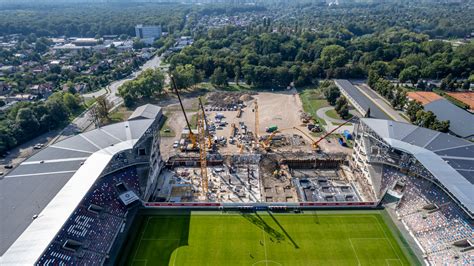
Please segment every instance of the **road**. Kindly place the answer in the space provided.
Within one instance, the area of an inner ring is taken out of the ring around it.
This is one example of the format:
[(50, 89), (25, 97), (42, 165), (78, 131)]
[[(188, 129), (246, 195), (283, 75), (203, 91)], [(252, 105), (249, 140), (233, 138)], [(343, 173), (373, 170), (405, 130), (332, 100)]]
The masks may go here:
[[(112, 109), (113, 109), (120, 105), (124, 101), (118, 94), (118, 88), (126, 82), (134, 79), (146, 69), (151, 69), (160, 66), (162, 58), (158, 56), (155, 56), (128, 77), (121, 80), (115, 81), (110, 84), (104, 89), (88, 94), (83, 95), (84, 98), (92, 98), (101, 96), (105, 94), (107, 99), (112, 105)], [(68, 136), (72, 133), (69, 131), (78, 132), (82, 132), (88, 130), (92, 125), (89, 109), (85, 112), (74, 119), (63, 131), (66, 134), (62, 134), (54, 141), (52, 143), (56, 142), (62, 139), (61, 136), (64, 135)]]
[(370, 88), (367, 84), (363, 83), (359, 83), (361, 84), (356, 84), (355, 87), (359, 89), (362, 93), (378, 106), (381, 109), (387, 114), (395, 121), (408, 123), (408, 122), (405, 118), (401, 116), (399, 112), (394, 109), (393, 108), (389, 103), (387, 103), (385, 99), (376, 92)]

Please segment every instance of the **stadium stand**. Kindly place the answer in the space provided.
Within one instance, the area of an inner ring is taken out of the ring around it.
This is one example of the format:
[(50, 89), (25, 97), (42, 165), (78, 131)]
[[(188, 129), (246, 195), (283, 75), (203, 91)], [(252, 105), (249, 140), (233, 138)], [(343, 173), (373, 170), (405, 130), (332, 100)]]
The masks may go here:
[[(396, 205), (395, 211), (402, 222), (415, 238), (428, 263), (432, 265), (474, 265), (474, 222), (473, 218), (474, 196), (474, 180), (462, 171), (468, 169), (474, 169), (474, 162), (473, 143), (445, 134), (407, 124), (392, 121), (373, 119), (361, 119), (356, 129), (356, 142), (350, 166), (359, 173), (359, 178), (367, 180), (367, 184), (381, 183), (380, 187), (376, 192), (377, 197), (380, 201), (388, 190), (395, 190), (400, 194), (400, 198)], [(379, 167), (383, 169), (380, 176), (369, 170), (374, 167)]]
[[(0, 265), (77, 265), (100, 265), (105, 262), (112, 246), (130, 210), (150, 195), (149, 187), (153, 187), (163, 163), (159, 151), (159, 136), (156, 132), (162, 116), (160, 107), (149, 105), (134, 112), (132, 120), (107, 126), (74, 136), (42, 150), (21, 164), (8, 175), (0, 181), (1, 194), (8, 199), (1, 206), (2, 220), (1, 248), (3, 253), (0, 259)], [(157, 169), (153, 169), (153, 175), (144, 176), (149, 171), (142, 171), (143, 175), (138, 175), (138, 169), (148, 168), (152, 161)], [(61, 183), (52, 177), (57, 176), (61, 178)], [(30, 218), (36, 213), (37, 219)]]
[[(38, 260), (38, 264), (44, 264), (51, 263), (54, 265), (68, 264), (71, 260), (79, 264), (86, 265), (100, 265), (105, 261), (116, 236), (125, 220), (129, 208), (119, 201), (119, 194), (121, 190), (119, 186), (124, 185), (127, 191), (131, 190), (138, 195), (142, 195), (139, 184), (139, 179), (135, 167), (129, 167), (112, 174), (102, 177), (92, 188), (56, 236), (48, 249)], [(87, 206), (95, 205), (101, 208), (100, 212), (92, 211)], [(75, 242), (75, 248), (68, 248), (66, 244), (71, 240)]]

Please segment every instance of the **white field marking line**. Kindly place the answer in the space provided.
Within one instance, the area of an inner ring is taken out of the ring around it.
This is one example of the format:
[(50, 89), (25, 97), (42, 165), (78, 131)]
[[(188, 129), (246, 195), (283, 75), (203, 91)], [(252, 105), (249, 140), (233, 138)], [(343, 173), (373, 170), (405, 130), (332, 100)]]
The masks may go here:
[(390, 266), (389, 260), (390, 261), (396, 261), (400, 263), (400, 265), (404, 265), (403, 264), (399, 259), (385, 259), (387, 265)]
[(252, 264), (252, 266), (262, 262), (264, 262), (269, 263), (267, 262), (274, 263), (280, 265), (284, 265), (280, 263), (272, 260), (260, 260), (262, 261), (258, 261)]
[(360, 266), (361, 264), (356, 251), (350, 238), (349, 239), (352, 249), (353, 250), (355, 255), (358, 262), (358, 265)]
[[(358, 261), (358, 265), (360, 266), (361, 264), (356, 251), (351, 240), (351, 238), (349, 238), (349, 239), (352, 249), (353, 250), (357, 260)], [(342, 224), (345, 230), (345, 234), (347, 234), (347, 228), (345, 223), (343, 221)], [(338, 216), (339, 219), (337, 219), (341, 222), (342, 219), (340, 218), (343, 216)]]
[[(401, 258), (400, 257), (393, 246), (385, 231), (381, 225), (378, 219), (374, 216), (371, 217), (377, 221), (377, 224), (379, 228), (383, 233), (386, 239), (389, 243), (392, 249), (396, 255), (399, 261), (402, 262)], [(403, 263), (402, 264), (403, 266)]]
[(262, 228), (263, 239), (263, 243), (264, 247), (265, 255), (266, 266), (268, 266), (267, 252), (266, 248), (265, 233), (264, 229)]
[(150, 220), (151, 218), (152, 217), (148, 217), (147, 220), (147, 222), (145, 227), (140, 238), (140, 240), (136, 250), (132, 261), (135, 261), (136, 259), (137, 253), (138, 255), (138, 251), (140, 248), (140, 244), (141, 246), (142, 239), (147, 228)]

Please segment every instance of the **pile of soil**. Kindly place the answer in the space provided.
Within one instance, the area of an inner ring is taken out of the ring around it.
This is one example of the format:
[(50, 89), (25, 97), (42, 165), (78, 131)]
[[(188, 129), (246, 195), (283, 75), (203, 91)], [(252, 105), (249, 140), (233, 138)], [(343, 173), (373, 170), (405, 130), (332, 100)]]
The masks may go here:
[(212, 92), (207, 95), (207, 104), (216, 107), (230, 108), (239, 104), (242, 104), (253, 99), (252, 94), (250, 93), (228, 92)]

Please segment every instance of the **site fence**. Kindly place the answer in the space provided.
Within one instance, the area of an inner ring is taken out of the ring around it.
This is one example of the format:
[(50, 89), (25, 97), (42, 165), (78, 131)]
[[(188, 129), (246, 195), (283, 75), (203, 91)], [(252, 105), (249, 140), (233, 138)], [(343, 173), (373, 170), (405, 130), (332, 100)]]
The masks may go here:
[(193, 203), (188, 202), (186, 203), (178, 203), (156, 202), (148, 202), (143, 204), (147, 208), (197, 208), (220, 209), (225, 209), (229, 208), (254, 209), (259, 210), (283, 208), (291, 209), (306, 208), (310, 209), (323, 208), (377, 208), (379, 204), (376, 202), (312, 202), (290, 203), (221, 203), (205, 203), (207, 202)]

